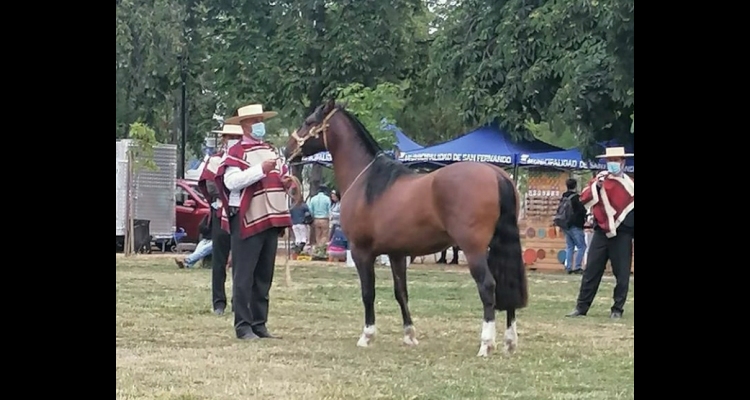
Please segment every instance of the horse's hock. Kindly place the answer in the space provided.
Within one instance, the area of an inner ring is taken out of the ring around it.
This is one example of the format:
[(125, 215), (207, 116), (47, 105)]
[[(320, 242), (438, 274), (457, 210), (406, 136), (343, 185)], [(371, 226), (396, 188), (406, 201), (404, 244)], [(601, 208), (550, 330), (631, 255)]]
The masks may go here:
[[(570, 175), (566, 172), (542, 169), (530, 169), (527, 174), (526, 187), (522, 192), (522, 211), (519, 223), (524, 263), (529, 270), (564, 271), (564, 265), (566, 258), (566, 241), (564, 235), (558, 227), (552, 226), (552, 221), (557, 209), (561, 195), (565, 190), (565, 182)], [(588, 244), (591, 232), (586, 231)], [(608, 262), (607, 270), (611, 272), (611, 266)], [(634, 256), (631, 271), (634, 272)]]

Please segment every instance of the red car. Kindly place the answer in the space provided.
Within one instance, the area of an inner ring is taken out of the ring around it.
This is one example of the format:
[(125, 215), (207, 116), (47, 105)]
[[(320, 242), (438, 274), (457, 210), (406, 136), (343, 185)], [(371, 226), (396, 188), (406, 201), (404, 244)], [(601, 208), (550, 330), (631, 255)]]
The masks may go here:
[(197, 243), (199, 239), (199, 223), (210, 213), (210, 206), (198, 189), (197, 182), (188, 180), (178, 179), (176, 183), (175, 199), (176, 203), (176, 229), (183, 228), (187, 236), (181, 241)]

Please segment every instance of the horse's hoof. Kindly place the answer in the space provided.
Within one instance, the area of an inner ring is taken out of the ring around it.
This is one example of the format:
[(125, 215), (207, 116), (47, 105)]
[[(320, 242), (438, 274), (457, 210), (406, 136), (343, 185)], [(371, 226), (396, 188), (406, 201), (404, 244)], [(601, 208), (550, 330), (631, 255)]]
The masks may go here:
[(408, 336), (404, 336), (403, 341), (404, 344), (408, 346), (416, 346), (420, 343), (418, 341), (415, 337), (411, 337), (407, 335)]
[(513, 353), (517, 347), (518, 339), (517, 329), (515, 320), (510, 327), (506, 331), (504, 336), (505, 348), (506, 353)]
[(369, 347), (370, 343), (374, 341), (374, 337), (363, 334), (359, 339), (357, 343), (358, 348), (359, 347)]
[(403, 343), (407, 345), (408, 346), (417, 346), (419, 343), (416, 337), (416, 331), (413, 326), (408, 326), (404, 328), (404, 334)]
[(488, 357), (494, 349), (494, 345), (486, 344), (483, 343), (480, 347), (479, 351), (477, 355), (479, 357)]
[(375, 325), (371, 326), (366, 326), (363, 331), (363, 332), (358, 341), (357, 344), (358, 347), (367, 347), (374, 341), (376, 330)]
[(512, 354), (515, 350), (517, 348), (517, 344), (515, 341), (508, 339), (506, 339), (505, 342), (505, 351), (510, 354)]

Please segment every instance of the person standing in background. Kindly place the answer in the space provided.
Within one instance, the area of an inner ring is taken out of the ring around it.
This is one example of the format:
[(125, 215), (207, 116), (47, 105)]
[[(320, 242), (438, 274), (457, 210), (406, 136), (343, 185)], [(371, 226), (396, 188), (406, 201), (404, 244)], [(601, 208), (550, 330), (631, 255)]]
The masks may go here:
[(624, 147), (606, 148), (605, 154), (597, 157), (606, 159), (607, 170), (601, 172), (589, 182), (580, 195), (580, 200), (594, 217), (594, 232), (591, 240), (586, 267), (582, 277), (576, 308), (567, 316), (572, 317), (585, 316), (593, 302), (606, 267), (607, 261), (611, 261), (612, 271), (616, 281), (614, 292), (614, 303), (611, 308), (610, 319), (620, 319), (623, 314), (629, 286), (634, 234), (634, 182), (624, 171), (626, 158), (634, 155), (630, 153), (625, 153)]
[(332, 239), (335, 232), (337, 228), (340, 228), (340, 201), (338, 194), (336, 190), (331, 190), (330, 200), (331, 200), (329, 228), (330, 232), (329, 241)]
[(313, 225), (315, 232), (315, 239), (314, 244), (318, 246), (326, 246), (330, 238), (329, 231), (329, 227), (331, 207), (331, 200), (327, 193), (328, 187), (321, 185), (317, 194), (310, 199), (308, 205), (313, 218)]
[(309, 226), (312, 222), (312, 217), (308, 205), (303, 201), (301, 201), (292, 207), (290, 211), (292, 222), (292, 231), (293, 229), (295, 247), (294, 251), (298, 254), (303, 251), (308, 240), (309, 232)]
[(214, 181), (219, 166), (228, 148), (239, 142), (243, 134), (242, 126), (224, 123), (222, 130), (212, 131), (213, 133), (220, 134), (222, 143), (220, 149), (214, 155), (210, 156), (206, 162), (198, 182), (198, 187), (211, 206), (208, 225), (210, 229), (213, 249), (211, 262), (212, 276), (212, 300), (213, 312), (217, 315), (224, 315), (227, 303), (225, 286), (227, 273), (226, 268), (229, 262), (231, 243), (229, 232), (221, 228), (221, 217), (222, 201)]
[(569, 201), (570, 213), (568, 221), (565, 221), (565, 226), (561, 228), (565, 236), (566, 242), (566, 259), (565, 268), (568, 274), (580, 274), (583, 272), (582, 268), (583, 258), (586, 251), (586, 246), (584, 232), (583, 230), (586, 217), (586, 210), (580, 200), (580, 196), (577, 190), (577, 181), (571, 178), (566, 181), (567, 191), (562, 194), (561, 203), (567, 199)]

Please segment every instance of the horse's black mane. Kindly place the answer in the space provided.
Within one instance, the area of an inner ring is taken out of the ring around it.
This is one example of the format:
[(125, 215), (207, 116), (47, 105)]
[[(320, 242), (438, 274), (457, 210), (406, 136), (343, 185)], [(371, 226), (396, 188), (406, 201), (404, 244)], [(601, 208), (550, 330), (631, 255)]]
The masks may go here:
[(365, 179), (365, 198), (367, 203), (371, 204), (381, 195), (386, 191), (402, 176), (415, 174), (415, 172), (396, 160), (385, 154), (380, 154), (383, 150), (378, 144), (363, 124), (342, 105), (337, 104), (336, 108), (350, 120), (365, 149), (371, 156), (376, 157), (375, 160), (366, 173), (360, 179)]

